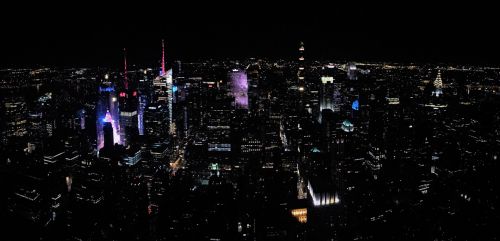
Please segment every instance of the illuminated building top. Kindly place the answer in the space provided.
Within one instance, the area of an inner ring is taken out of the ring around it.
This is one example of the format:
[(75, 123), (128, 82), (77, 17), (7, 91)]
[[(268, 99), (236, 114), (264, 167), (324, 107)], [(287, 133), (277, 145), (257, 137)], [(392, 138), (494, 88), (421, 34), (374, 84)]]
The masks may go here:
[(109, 111), (108, 109), (107, 112), (105, 116), (105, 118), (103, 118), (103, 122), (112, 122), (113, 120)]
[(439, 69), (436, 78), (433, 83), (435, 88), (436, 89), (432, 92), (432, 96), (434, 96), (438, 97), (443, 94), (442, 87), (443, 87), (443, 83), (441, 77), (441, 73)]
[(437, 88), (442, 88), (443, 86), (442, 80), (441, 77), (441, 73), (439, 69), (436, 77), (436, 78), (434, 82), (434, 86)]
[(348, 120), (344, 120), (342, 124), (341, 129), (345, 131), (346, 132), (353, 132), (354, 128), (353, 124)]
[(356, 100), (352, 103), (352, 109), (355, 110), (359, 110), (359, 102), (360, 101)]

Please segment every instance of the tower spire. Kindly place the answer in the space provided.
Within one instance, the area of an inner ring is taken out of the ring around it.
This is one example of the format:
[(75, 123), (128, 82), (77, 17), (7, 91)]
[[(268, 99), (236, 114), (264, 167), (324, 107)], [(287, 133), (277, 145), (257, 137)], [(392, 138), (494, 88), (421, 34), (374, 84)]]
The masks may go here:
[(441, 77), (441, 72), (439, 69), (436, 77), (436, 78), (434, 82), (434, 86), (437, 88), (442, 88), (443, 86), (442, 80)]
[(126, 50), (126, 48), (123, 49), (124, 53), (124, 83), (125, 89), (128, 89), (128, 79), (127, 74), (128, 76), (127, 67)]
[(162, 39), (162, 58), (161, 69), (162, 67), (161, 72), (162, 70), (161, 75), (164, 76), (166, 74), (165, 69), (165, 54), (164, 39)]

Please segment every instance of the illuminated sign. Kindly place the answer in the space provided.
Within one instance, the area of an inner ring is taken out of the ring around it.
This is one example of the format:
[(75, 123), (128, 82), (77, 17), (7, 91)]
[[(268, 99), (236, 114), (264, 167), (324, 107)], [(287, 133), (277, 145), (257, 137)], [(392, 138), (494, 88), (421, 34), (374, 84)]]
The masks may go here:
[(99, 88), (100, 92), (113, 92), (114, 90), (114, 88), (112, 87), (101, 87)]

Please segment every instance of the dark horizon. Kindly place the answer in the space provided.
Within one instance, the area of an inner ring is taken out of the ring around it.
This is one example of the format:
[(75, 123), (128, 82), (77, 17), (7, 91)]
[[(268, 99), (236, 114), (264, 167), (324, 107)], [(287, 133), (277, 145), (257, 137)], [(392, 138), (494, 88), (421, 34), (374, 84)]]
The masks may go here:
[(120, 11), (100, 10), (94, 15), (86, 12), (50, 13), (26, 12), (33, 17), (30, 21), (9, 22), (8, 16), (4, 18), (2, 29), (5, 34), (0, 49), (0, 67), (58, 66), (63, 67), (117, 67), (121, 65), (123, 47), (127, 48), (131, 65), (154, 65), (159, 61), (161, 38), (165, 39), (167, 46), (167, 60), (181, 60), (229, 58), (238, 59), (252, 57), (295, 59), (299, 42), (305, 41), (308, 59), (323, 59), (355, 61), (485, 64), (499, 64), (500, 47), (496, 43), (500, 40), (495, 34), (493, 16), (487, 8), (473, 9), (435, 8), (431, 6), (405, 7), (394, 10), (381, 7), (376, 8), (352, 6), (340, 6), (332, 10), (298, 11), (275, 11), (253, 12), (251, 8), (239, 11), (173, 11), (166, 18), (155, 14), (149, 9), (127, 12), (128, 18), (123, 18)]

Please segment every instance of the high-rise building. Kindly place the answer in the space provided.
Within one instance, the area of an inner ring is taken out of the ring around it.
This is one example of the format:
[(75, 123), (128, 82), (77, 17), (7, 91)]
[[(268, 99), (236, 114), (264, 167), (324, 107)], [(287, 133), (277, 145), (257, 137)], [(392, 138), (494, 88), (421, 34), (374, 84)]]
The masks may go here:
[(322, 86), (321, 84), (320, 94), (321, 98), (320, 99), (320, 111), (327, 109), (333, 110), (334, 109), (333, 105), (334, 87), (334, 77), (332, 76), (322, 76), (321, 78)]
[(153, 137), (160, 138), (168, 134), (164, 126), (168, 126), (168, 116), (166, 107), (160, 104), (152, 104), (145, 109), (144, 118), (144, 125), (145, 135), (149, 137)]
[(168, 129), (170, 134), (175, 134), (176, 130), (175, 122), (173, 118), (173, 112), (174, 92), (176, 88), (173, 82), (173, 73), (172, 69), (166, 69), (165, 56), (165, 51), (164, 42), (162, 39), (162, 54), (160, 75), (155, 78), (153, 82), (154, 94), (154, 98), (152, 101), (152, 103), (163, 105), (167, 108)]
[(441, 72), (439, 69), (436, 78), (433, 83), (435, 89), (432, 92), (432, 96), (434, 96), (438, 97), (443, 94), (442, 89), (443, 87), (443, 83), (441, 77)]
[(130, 145), (135, 136), (139, 134), (138, 127), (138, 114), (137, 109), (127, 109), (123, 110), (120, 110), (120, 127), (121, 133), (120, 131), (122, 143), (125, 145)]
[(120, 112), (120, 121), (119, 119), (120, 127), (120, 140), (123, 145), (130, 145), (135, 136), (139, 134), (138, 99), (138, 94), (137, 87), (136, 83), (129, 83), (128, 78), (126, 55), (124, 57), (124, 89), (120, 92), (119, 96)]
[(333, 84), (333, 89), (334, 89), (332, 102), (333, 109), (331, 109), (335, 112), (339, 112), (341, 110), (342, 100), (342, 96), (341, 92), (342, 88), (342, 83), (338, 82), (334, 83)]
[(234, 98), (234, 105), (236, 109), (248, 109), (248, 81), (246, 72), (244, 70), (234, 69), (228, 74), (229, 80), (230, 90), (231, 94)]
[(173, 118), (173, 100), (174, 102), (173, 95), (174, 90), (173, 79), (173, 73), (172, 69), (169, 69), (166, 74), (167, 94), (168, 102), (167, 100), (168, 113), (169, 127), (169, 131), (170, 135), (175, 134), (176, 130), (175, 122)]
[(104, 137), (104, 148), (106, 149), (110, 149), (112, 148), (114, 144), (113, 137), (113, 128), (111, 122), (105, 122), (103, 127)]
[(119, 104), (117, 96), (116, 97), (115, 87), (110, 80), (107, 74), (99, 87), (99, 94), (96, 109), (96, 121), (97, 143), (97, 151), (104, 147), (104, 140), (103, 125), (104, 121), (109, 113), (111, 119), (111, 123), (113, 128), (113, 138), (115, 143), (122, 144), (120, 136), (119, 115)]
[(9, 97), (4, 99), (3, 107), (4, 117), (4, 121), (5, 127), (2, 136), (4, 140), (2, 141), (6, 142), (8, 138), (15, 137), (24, 137), (27, 133), (27, 106), (24, 98), (18, 96), (16, 97)]

